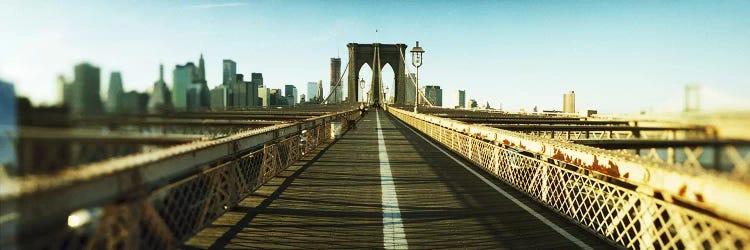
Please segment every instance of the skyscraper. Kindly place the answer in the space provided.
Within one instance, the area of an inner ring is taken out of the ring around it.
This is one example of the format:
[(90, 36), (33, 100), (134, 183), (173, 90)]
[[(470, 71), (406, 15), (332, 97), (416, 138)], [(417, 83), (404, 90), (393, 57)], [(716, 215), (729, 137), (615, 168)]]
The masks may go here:
[(297, 104), (297, 88), (293, 85), (285, 85), (285, 96), (287, 100), (287, 104), (291, 106), (293, 106)]
[(316, 101), (318, 97), (318, 87), (316, 82), (308, 82), (307, 85), (307, 96), (308, 102), (316, 102)]
[(465, 98), (465, 90), (458, 90), (457, 93), (457, 108), (461, 108), (460, 109), (466, 108), (465, 104), (466, 99)]
[(255, 86), (256, 88), (264, 87), (263, 78), (262, 73), (252, 73), (251, 76), (251, 80)]
[(244, 82), (244, 75), (238, 73), (235, 77), (235, 82), (231, 83), (232, 95), (232, 105), (235, 107), (245, 107), (250, 106), (248, 103), (250, 98), (249, 94), (250, 88), (249, 90), (249, 85)]
[(100, 69), (87, 63), (83, 63), (75, 66), (75, 74), (73, 86), (73, 100), (71, 110), (73, 113), (84, 114), (95, 114), (103, 111), (102, 101), (100, 95)]
[(563, 112), (564, 113), (575, 113), (575, 95), (574, 91), (570, 91), (569, 93), (564, 94), (563, 103), (564, 101)]
[(124, 113), (137, 114), (146, 113), (149, 100), (149, 95), (145, 93), (140, 93), (136, 91), (130, 91), (123, 94), (122, 101), (122, 109)]
[(343, 84), (338, 83), (341, 77), (341, 58), (330, 58), (330, 72), (331, 74), (330, 89), (332, 93), (329, 102), (332, 103), (338, 103), (342, 102)]
[(173, 73), (173, 89), (172, 93), (173, 105), (176, 109), (182, 109), (189, 108), (193, 109), (198, 108), (206, 108), (210, 106), (210, 95), (205, 76), (205, 64), (202, 53), (199, 60), (199, 66), (196, 68), (192, 62), (189, 62), (183, 66), (177, 65)]
[(223, 85), (219, 85), (215, 87), (216, 88), (210, 90), (210, 107), (213, 109), (222, 109), (226, 107), (227, 99), (227, 91), (225, 86)]
[(258, 88), (258, 95), (260, 103), (259, 102), (260, 105), (259, 106), (265, 107), (269, 107), (271, 104), (270, 100), (271, 98), (271, 92), (269, 88), (261, 87), (262, 88)]
[(121, 73), (116, 71), (110, 73), (108, 92), (106, 104), (106, 111), (113, 113), (120, 112), (122, 103), (122, 96), (124, 93), (122, 83)]
[(415, 96), (416, 94), (414, 81), (416, 77), (415, 73), (410, 73), (407, 78), (406, 82), (405, 91), (405, 104), (409, 105), (413, 105), (415, 101)]
[(159, 65), (159, 79), (153, 85), (152, 95), (150, 96), (147, 107), (150, 113), (157, 113), (169, 110), (172, 108), (171, 97), (170, 91), (167, 86), (165, 81), (163, 80), (163, 76), (164, 72), (163, 65)]
[[(252, 81), (246, 81), (244, 82), (247, 87), (247, 106), (250, 107), (255, 107), (259, 106), (258, 101), (258, 86), (256, 82), (251, 80)], [(260, 76), (259, 80), (262, 84), (262, 76)]]
[(322, 80), (319, 80), (317, 87), (317, 95), (320, 102), (324, 101), (324, 99), (328, 96), (324, 96), (323, 91), (323, 87)]
[(210, 97), (206, 85), (197, 82), (193, 82), (195, 83), (190, 84), (187, 91), (187, 109), (192, 110), (197, 110), (211, 106), (210, 105)]
[(182, 65), (177, 65), (173, 72), (172, 105), (177, 109), (183, 109), (187, 108), (187, 94), (188, 88), (193, 82), (196, 77), (196, 66), (191, 62), (186, 63), (188, 64)]
[(196, 82), (201, 83), (206, 83), (205, 72), (205, 66), (204, 59), (202, 53), (201, 54), (199, 60), (198, 73), (198, 77)]
[(274, 106), (283, 104), (282, 101), (282, 99), (284, 103), (286, 102), (286, 98), (282, 95), (282, 93), (281, 89), (270, 89), (270, 98), (269, 105)]
[(194, 84), (200, 85), (194, 88), (200, 89), (198, 96), (199, 100), (199, 107), (206, 108), (210, 107), (210, 95), (207, 83), (205, 71), (205, 66), (204, 59), (202, 53), (201, 53), (199, 61), (198, 76), (199, 76), (197, 81), (194, 81)]
[(15, 175), (18, 170), (18, 166), (16, 157), (16, 149), (15, 145), (18, 139), (16, 97), (13, 84), (1, 81), (0, 79), (0, 115), (0, 141), (0, 167), (5, 168), (6, 169), (0, 170), (10, 175)]
[(233, 60), (225, 59), (223, 61), (223, 79), (222, 84), (225, 85), (229, 85), (235, 82), (236, 80), (236, 64)]
[(59, 75), (57, 79), (60, 93), (60, 97), (61, 103), (69, 108), (71, 107), (73, 99), (73, 85), (72, 83), (67, 81), (63, 75)]
[(441, 107), (442, 105), (442, 90), (440, 86), (432, 85), (426, 85), (424, 88), (424, 93), (426, 97), (430, 102), (433, 106)]

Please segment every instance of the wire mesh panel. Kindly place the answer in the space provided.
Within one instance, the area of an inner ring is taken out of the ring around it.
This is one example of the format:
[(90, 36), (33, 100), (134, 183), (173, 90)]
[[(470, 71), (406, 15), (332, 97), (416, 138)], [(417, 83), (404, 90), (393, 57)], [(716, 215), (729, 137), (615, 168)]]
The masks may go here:
[(573, 221), (606, 238), (622, 246), (632, 249), (739, 249), (750, 248), (750, 231), (747, 227), (686, 206), (671, 203), (639, 190), (630, 189), (596, 177), (584, 171), (556, 165), (554, 160), (536, 158), (509, 147), (497, 145), (397, 112), (390, 112), (401, 120), (437, 141), (498, 178)]
[(34, 238), (50, 240), (19, 243), (20, 248), (41, 249), (165, 249), (174, 248), (217, 218), (245, 197), (321, 144), (326, 142), (330, 133), (328, 123), (324, 123), (310, 129), (303, 135), (298, 134), (266, 144), (260, 149), (244, 153), (223, 161), (207, 164), (202, 171), (149, 192), (134, 193), (131, 198), (124, 198), (120, 201), (84, 211), (93, 222), (83, 227), (63, 227), (46, 236), (41, 235)]

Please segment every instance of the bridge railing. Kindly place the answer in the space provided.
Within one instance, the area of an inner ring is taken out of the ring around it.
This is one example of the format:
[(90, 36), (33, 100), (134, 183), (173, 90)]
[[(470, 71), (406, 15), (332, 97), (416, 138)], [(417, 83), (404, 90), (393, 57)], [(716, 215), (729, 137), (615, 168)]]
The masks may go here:
[[(693, 170), (685, 172), (623, 154), (506, 131), (489, 128), (477, 128), (464, 123), (422, 114), (416, 114), (395, 108), (388, 108), (393, 115), (512, 186), (564, 216), (604, 238), (630, 249), (662, 249), (666, 248), (685, 249), (740, 249), (750, 247), (750, 224), (747, 217), (750, 193), (746, 182), (730, 177)], [(681, 187), (672, 193), (670, 189), (675, 185)], [(688, 195), (693, 196), (695, 200), (683, 199)]]
[(77, 169), (46, 176), (30, 176), (6, 180), (0, 193), (0, 216), (4, 219), (0, 225), (0, 246), (34, 249), (163, 249), (174, 248), (283, 170), (330, 138), (331, 121), (346, 123), (359, 113), (353, 110), (307, 119), (303, 122), (270, 126), (265, 128), (238, 133), (224, 138), (193, 142), (154, 151), (81, 166)]

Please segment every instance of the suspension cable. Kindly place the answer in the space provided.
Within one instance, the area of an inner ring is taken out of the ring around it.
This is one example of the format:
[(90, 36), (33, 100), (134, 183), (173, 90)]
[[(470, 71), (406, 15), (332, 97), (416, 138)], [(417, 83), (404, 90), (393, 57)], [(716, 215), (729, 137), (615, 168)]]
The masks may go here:
[[(347, 64), (344, 70), (339, 78), (337, 82), (335, 82), (333, 87), (331, 89), (328, 96), (323, 100), (322, 104), (328, 104), (329, 99), (334, 92), (335, 91), (339, 88), (341, 88), (341, 81), (343, 78), (348, 69), (349, 63), (349, 61), (347, 61)], [(343, 87), (342, 89), (342, 96), (343, 94)]]
[[(431, 107), (435, 106), (431, 103), (431, 102), (421, 90), (417, 88), (416, 83), (416, 79), (412, 78), (410, 74), (409, 69), (405, 61), (405, 59), (404, 55), (400, 49), (398, 49), (399, 52), (401, 56), (402, 62), (404, 62), (404, 67), (406, 71), (406, 76), (413, 81), (410, 82), (416, 87), (417, 91), (424, 101)], [(415, 99), (420, 97), (416, 97), (415, 95)]]
[[(371, 66), (373, 72), (373, 76), (375, 76), (376, 62), (377, 56), (379, 53), (378, 48), (379, 50), (379, 45), (378, 47), (374, 47), (373, 52), (373, 62)], [(371, 88), (370, 92), (371, 94), (367, 96), (368, 105), (370, 103), (371, 103), (373, 97), (373, 86), (374, 82), (371, 82)]]

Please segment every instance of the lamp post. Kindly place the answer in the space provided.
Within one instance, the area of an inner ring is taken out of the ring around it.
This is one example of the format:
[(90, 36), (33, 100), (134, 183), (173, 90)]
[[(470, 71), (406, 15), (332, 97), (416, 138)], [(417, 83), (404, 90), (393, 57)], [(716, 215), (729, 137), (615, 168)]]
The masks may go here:
[(359, 97), (360, 101), (361, 102), (365, 102), (361, 100), (365, 98), (366, 98), (365, 94), (363, 93), (365, 86), (366, 83), (364, 79), (361, 79), (359, 83), (360, 83), (360, 89), (361, 89), (360, 93), (362, 96), (360, 99)]
[(390, 87), (386, 86), (385, 91), (383, 94), (383, 98), (385, 103), (388, 104), (388, 101), (387, 96), (386, 96), (389, 90), (389, 88)]
[(419, 42), (417, 40), (415, 48), (414, 46), (410, 52), (412, 53), (412, 63), (414, 67), (416, 67), (415, 93), (415, 98), (414, 113), (418, 113), (417, 106), (418, 108), (419, 96), (419, 68), (422, 64), (422, 55), (425, 51), (419, 46)]

